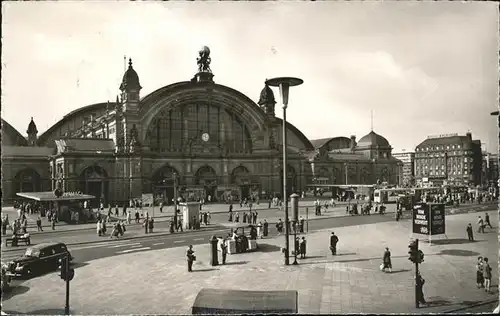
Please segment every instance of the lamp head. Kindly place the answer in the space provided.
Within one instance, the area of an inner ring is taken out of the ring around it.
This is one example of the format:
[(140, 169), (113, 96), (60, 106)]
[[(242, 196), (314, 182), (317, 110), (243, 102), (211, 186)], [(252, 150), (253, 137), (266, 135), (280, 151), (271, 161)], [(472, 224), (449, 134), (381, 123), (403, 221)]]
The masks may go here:
[(289, 93), (289, 89), (291, 86), (295, 86), (299, 85), (303, 83), (303, 80), (298, 78), (288, 77), (277, 77), (279, 78), (275, 78), (267, 80), (266, 79), (266, 84), (270, 86), (280, 87), (279, 88), (280, 94), (283, 106), (283, 109), (286, 109), (288, 105)]

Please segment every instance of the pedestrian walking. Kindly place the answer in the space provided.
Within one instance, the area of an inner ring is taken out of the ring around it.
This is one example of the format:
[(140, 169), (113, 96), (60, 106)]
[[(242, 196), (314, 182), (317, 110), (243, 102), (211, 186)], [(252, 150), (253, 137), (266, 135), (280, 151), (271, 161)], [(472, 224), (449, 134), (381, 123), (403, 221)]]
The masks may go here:
[(478, 289), (484, 287), (484, 283), (483, 270), (484, 269), (483, 264), (483, 259), (480, 255), (477, 260), (476, 267), (476, 285)]
[(488, 225), (491, 229), (493, 228), (490, 222), (490, 218), (488, 213), (485, 213), (485, 224), (484, 226)]
[(299, 258), (305, 259), (306, 255), (306, 241), (305, 237), (301, 237), (303, 238), (301, 239), (299, 247), (300, 247), (300, 255), (301, 257)]
[(186, 253), (188, 268), (188, 272), (192, 272), (192, 269), (193, 263), (196, 259), (196, 257), (194, 254), (193, 246), (191, 245), (190, 244), (186, 252)]
[(140, 215), (138, 210), (136, 208), (135, 213), (135, 221), (137, 225), (140, 221)]
[(484, 233), (484, 225), (485, 227), (484, 222), (480, 215), (478, 218), (477, 225), (478, 223), (478, 228), (477, 232), (480, 233), (478, 232)]
[(473, 234), (473, 230), (472, 225), (473, 224), (469, 223), (466, 229), (466, 231), (468, 236), (468, 240), (470, 241), (474, 241)]
[(247, 216), (246, 212), (243, 212), (243, 223), (246, 223), (247, 221)]
[(127, 224), (130, 225), (131, 221), (131, 214), (130, 210), (127, 209), (126, 218)]
[(43, 232), (41, 217), (39, 215), (36, 221), (37, 229), (37, 231), (41, 231)]
[(389, 271), (389, 273), (392, 273), (392, 266), (391, 257), (391, 253), (388, 247), (386, 247), (383, 256), (382, 272), (386, 272), (386, 269), (390, 270)]
[(304, 233), (304, 225), (305, 221), (303, 217), (301, 216), (300, 215), (299, 224), (299, 231), (300, 233)]
[(118, 218), (119, 214), (119, 209), (118, 204), (115, 204), (115, 216), (117, 216)]
[(235, 217), (235, 222), (238, 223), (239, 221), (239, 214), (240, 213), (236, 212)]
[(27, 232), (27, 220), (25, 217), (22, 221), (21, 227), (23, 234), (26, 234)]
[(226, 239), (222, 240), (221, 244), (220, 248), (221, 247), (222, 260), (222, 264), (224, 265), (226, 264), (227, 252), (228, 249), (227, 248)]
[(489, 264), (489, 260), (486, 256), (483, 260), (483, 269), (484, 287), (486, 292), (490, 293), (491, 280), (492, 276), (492, 269)]
[(56, 224), (55, 218), (53, 221), (52, 219), (51, 226), (52, 230), (55, 230), (55, 222)]
[(339, 239), (335, 234), (333, 231), (332, 234), (330, 238), (330, 248), (332, 255), (336, 255), (337, 251), (337, 246)]
[(263, 237), (267, 237), (268, 236), (268, 232), (269, 230), (268, 225), (269, 225), (266, 219), (264, 219), (263, 228)]

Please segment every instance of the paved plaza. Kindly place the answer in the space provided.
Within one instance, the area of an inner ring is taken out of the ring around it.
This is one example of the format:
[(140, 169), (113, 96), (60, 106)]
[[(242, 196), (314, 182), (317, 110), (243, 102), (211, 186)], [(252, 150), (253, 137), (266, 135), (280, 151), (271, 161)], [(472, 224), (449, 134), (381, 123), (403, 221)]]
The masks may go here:
[[(284, 244), (283, 236), (262, 241), (261, 251), (228, 256), (228, 265), (211, 267), (209, 263), (209, 245), (195, 246), (197, 258), (193, 273), (187, 273), (184, 247), (165, 249), (101, 259), (77, 265), (75, 278), (71, 283), (71, 310), (73, 314), (189, 314), (191, 306), (199, 290), (203, 288), (215, 288), (251, 290), (299, 290), (299, 313), (424, 313), (449, 311), (482, 301), (498, 298), (498, 237), (497, 228), (475, 236), (477, 241), (473, 243), (466, 242), (465, 226), (470, 222), (475, 223), (478, 214), (461, 214), (447, 217), (447, 239), (443, 236), (436, 237), (431, 246), (422, 241), (421, 248), (425, 254), (425, 261), (421, 266), (421, 271), (426, 281), (424, 292), (430, 306), (416, 310), (414, 306), (413, 266), (408, 259), (409, 222), (392, 222), (336, 228), (335, 232), (340, 238), (338, 254), (335, 258), (328, 253), (328, 241), (332, 229), (315, 232), (308, 235), (307, 259), (299, 260), (300, 266), (283, 266), (283, 256), (278, 250)], [(8, 313), (58, 314), (63, 312), (65, 292), (64, 283), (55, 272), (23, 283), (4, 299), (3, 308)], [(488, 294), (475, 287), (475, 262), (478, 255), (489, 257), (493, 271), (494, 294)], [(379, 270), (384, 247), (390, 247), (392, 254), (393, 274), (383, 273)], [(498, 214), (491, 214), (491, 221), (498, 224)], [(46, 289), (51, 289), (48, 296)]]

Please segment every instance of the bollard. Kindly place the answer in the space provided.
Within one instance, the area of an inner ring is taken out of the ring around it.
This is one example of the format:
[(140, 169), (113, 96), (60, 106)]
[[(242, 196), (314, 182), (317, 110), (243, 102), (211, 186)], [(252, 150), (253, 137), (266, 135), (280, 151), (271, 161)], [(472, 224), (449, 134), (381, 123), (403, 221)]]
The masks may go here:
[(217, 266), (218, 264), (218, 240), (216, 236), (215, 235), (210, 239), (211, 249), (211, 265), (213, 266)]

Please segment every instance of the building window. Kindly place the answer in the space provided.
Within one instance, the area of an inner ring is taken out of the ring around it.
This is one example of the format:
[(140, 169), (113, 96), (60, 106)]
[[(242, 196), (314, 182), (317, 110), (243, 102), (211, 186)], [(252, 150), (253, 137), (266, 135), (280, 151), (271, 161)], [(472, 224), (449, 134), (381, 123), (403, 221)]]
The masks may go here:
[(446, 149), (449, 149), (451, 147), (448, 145), (447, 144)]
[(460, 145), (456, 145), (458, 146), (456, 147), (460, 149), (461, 148)]
[(469, 172), (466, 170), (464, 170), (464, 174), (467, 174)]
[(465, 158), (464, 156), (464, 162), (467, 162), (468, 161), (466, 156)]

